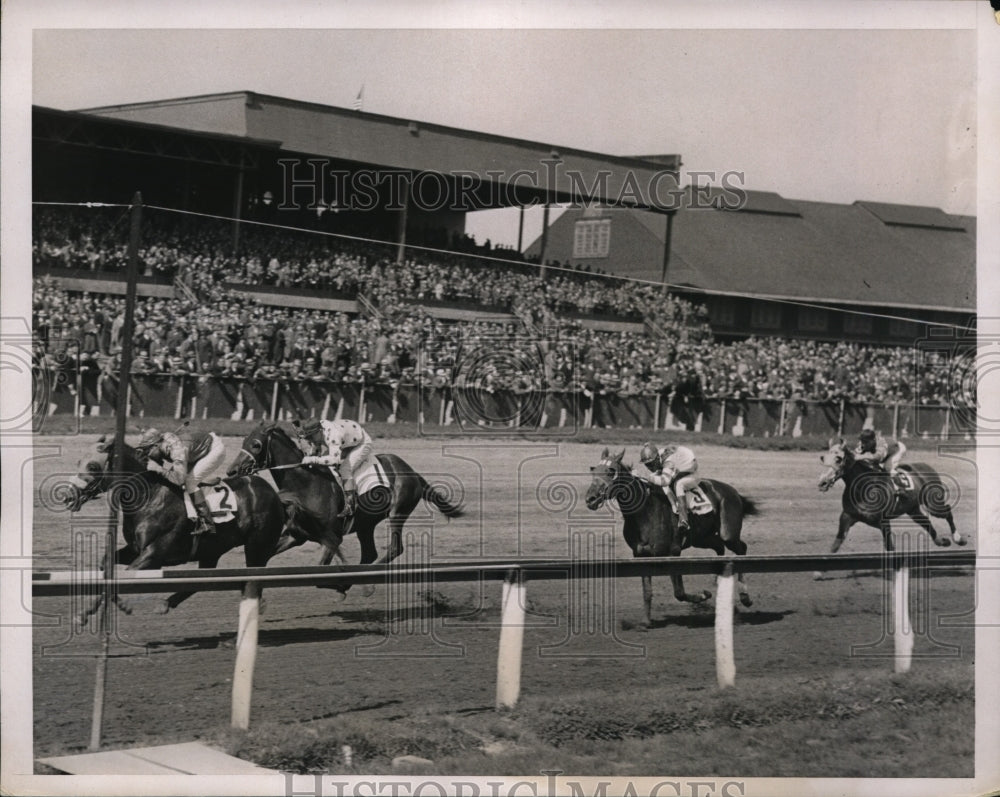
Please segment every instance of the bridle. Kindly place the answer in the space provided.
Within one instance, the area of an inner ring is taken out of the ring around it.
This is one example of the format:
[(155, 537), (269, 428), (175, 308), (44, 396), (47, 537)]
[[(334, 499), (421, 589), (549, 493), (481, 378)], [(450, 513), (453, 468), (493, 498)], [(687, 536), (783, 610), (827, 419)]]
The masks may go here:
[(261, 470), (269, 467), (270, 453), (270, 438), (274, 431), (273, 427), (264, 430), (259, 438), (261, 449), (261, 460), (259, 464), (257, 457), (245, 447), (241, 447), (240, 451), (246, 457), (237, 470), (240, 475), (245, 475), (252, 470)]
[[(820, 490), (825, 492), (831, 488), (836, 481), (842, 477), (847, 467), (848, 459), (848, 452), (845, 446), (839, 445), (839, 453), (834, 454), (836, 463), (835, 465), (831, 465), (826, 462), (825, 456), (821, 456), (821, 462), (830, 469), (830, 474), (821, 478), (819, 485)], [(827, 452), (826, 457), (835, 452), (834, 449), (830, 448)]]

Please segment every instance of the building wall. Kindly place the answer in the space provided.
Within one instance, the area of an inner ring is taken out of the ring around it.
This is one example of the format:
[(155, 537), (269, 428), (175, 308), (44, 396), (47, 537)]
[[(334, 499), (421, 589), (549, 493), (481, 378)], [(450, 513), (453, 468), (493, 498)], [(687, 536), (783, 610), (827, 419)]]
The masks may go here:
[[(613, 274), (657, 281), (661, 280), (664, 246), (635, 216), (642, 213), (655, 223), (665, 227), (667, 218), (643, 211), (632, 212), (606, 209), (595, 213), (567, 211), (550, 225), (546, 246), (545, 260), (567, 264), (589, 266), (592, 272), (600, 269)], [(582, 225), (594, 225), (608, 223), (610, 230), (607, 255), (585, 256), (575, 244), (578, 228)], [(539, 238), (528, 248), (527, 255), (534, 258), (540, 255), (541, 243)]]

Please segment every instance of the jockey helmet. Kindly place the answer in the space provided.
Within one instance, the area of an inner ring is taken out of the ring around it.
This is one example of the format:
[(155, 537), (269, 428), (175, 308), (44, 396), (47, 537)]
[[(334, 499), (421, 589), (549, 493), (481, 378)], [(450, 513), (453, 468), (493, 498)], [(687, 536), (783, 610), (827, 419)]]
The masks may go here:
[(863, 429), (859, 435), (859, 441), (861, 449), (867, 451), (874, 451), (876, 446), (876, 432), (872, 429)]
[(137, 447), (143, 449), (150, 448), (160, 441), (162, 434), (159, 430), (154, 427), (149, 427), (142, 432)]
[(640, 462), (649, 469), (654, 470), (660, 466), (660, 459), (659, 454), (656, 449), (651, 443), (647, 442), (642, 447), (640, 453)]

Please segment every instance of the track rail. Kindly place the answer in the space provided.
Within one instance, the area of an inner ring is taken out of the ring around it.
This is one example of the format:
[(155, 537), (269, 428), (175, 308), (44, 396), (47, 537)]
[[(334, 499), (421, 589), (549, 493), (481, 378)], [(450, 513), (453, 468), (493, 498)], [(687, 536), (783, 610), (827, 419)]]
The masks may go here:
[[(254, 581), (263, 588), (320, 586), (347, 580), (357, 584), (402, 583), (440, 583), (482, 580), (502, 582), (512, 571), (529, 580), (556, 580), (580, 576), (583, 571), (618, 578), (679, 575), (721, 575), (728, 565), (737, 573), (761, 573), (868, 570), (880, 569), (888, 573), (900, 567), (935, 569), (972, 568), (976, 563), (976, 552), (972, 550), (949, 551), (909, 551), (850, 554), (751, 556), (737, 557), (653, 557), (624, 560), (560, 559), (495, 559), (437, 563), (423, 567), (382, 565), (313, 566), (199, 570), (189, 569), (137, 571), (117, 570), (112, 580), (119, 594), (165, 593), (181, 590), (196, 591), (242, 590), (246, 581)], [(99, 594), (108, 587), (101, 572), (50, 571), (33, 573), (32, 590), (34, 597)]]

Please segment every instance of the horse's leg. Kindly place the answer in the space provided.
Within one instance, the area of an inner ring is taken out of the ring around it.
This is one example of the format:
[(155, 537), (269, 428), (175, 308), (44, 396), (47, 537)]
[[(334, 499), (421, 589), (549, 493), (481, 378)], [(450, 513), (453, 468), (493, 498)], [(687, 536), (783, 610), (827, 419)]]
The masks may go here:
[(360, 518), (355, 517), (356, 532), (361, 548), (361, 553), (360, 564), (369, 564), (375, 562), (378, 556), (377, 552), (377, 548), (374, 541), (374, 524), (368, 523), (362, 523), (359, 527), (358, 522)]
[[(890, 552), (895, 551), (895, 546), (890, 524), (889, 520), (885, 519), (881, 521), (880, 530), (883, 537), (884, 547), (885, 551)], [(933, 529), (931, 533), (933, 534)]]
[[(858, 521), (846, 512), (842, 512), (839, 521), (839, 528), (831, 549), (831, 553), (835, 553), (839, 550), (846, 538), (848, 530)], [(814, 580), (819, 580), (823, 578), (825, 572), (817, 570), (813, 573)]]
[(644, 612), (644, 619), (641, 625), (645, 628), (650, 628), (652, 625), (651, 608), (652, 604), (652, 580), (651, 576), (642, 576), (642, 585)]
[(955, 525), (951, 508), (946, 505), (943, 509), (934, 510), (925, 506), (927, 513), (934, 517), (942, 519), (946, 521), (949, 527), (951, 539), (956, 545), (963, 546), (967, 545), (967, 540), (962, 534), (958, 532)]
[(838, 532), (831, 548), (831, 553), (835, 553), (839, 550), (846, 538), (848, 531), (857, 521), (850, 515), (846, 512), (842, 512), (839, 522)]
[(685, 590), (683, 584), (683, 577), (679, 574), (672, 574), (671, 579), (673, 584), (674, 596), (678, 601), (696, 603), (701, 603), (711, 597), (712, 593), (707, 590), (703, 590), (700, 594), (688, 593)]
[[(75, 626), (80, 629), (84, 628), (90, 617), (97, 613), (104, 601), (103, 594), (97, 596), (82, 610), (75, 616), (74, 621)], [(115, 565), (129, 565), (134, 561), (138, 554), (131, 545), (126, 544), (115, 552), (114, 561)], [(119, 610), (130, 615), (133, 609), (124, 597), (116, 593), (115, 598), (115, 603)], [(102, 563), (100, 570), (103, 574), (106, 565)]]
[[(319, 563), (322, 566), (329, 566), (335, 557), (340, 564), (347, 564), (339, 548), (334, 548), (324, 543), (323, 550), (323, 554)], [(329, 585), (321, 585), (321, 588), (329, 589), (333, 591), (333, 600), (338, 603), (345, 600), (347, 590), (351, 585), (347, 582), (336, 582)]]
[(402, 554), (404, 549), (402, 541), (402, 530), (405, 523), (406, 517), (394, 516), (389, 518), (388, 522), (390, 534), (390, 539), (386, 554), (378, 560), (378, 563), (389, 563)]
[[(753, 602), (749, 594), (745, 574), (741, 571), (737, 571), (737, 583), (740, 603), (746, 607), (750, 607)], [(735, 539), (725, 539), (726, 547), (731, 551), (738, 556), (745, 556), (748, 550), (746, 544), (741, 540), (737, 538)]]
[(949, 547), (951, 541), (945, 537), (938, 537), (935, 530), (928, 517), (927, 518), (919, 508), (915, 508), (914, 510), (908, 513), (911, 519), (919, 525), (931, 538), (935, 545), (942, 547)]
[[(162, 600), (155, 610), (159, 614), (165, 614), (178, 606), (196, 593), (189, 591), (174, 593)], [(221, 555), (222, 554), (214, 554), (206, 558), (199, 560), (198, 569), (215, 568)]]

